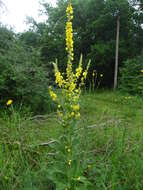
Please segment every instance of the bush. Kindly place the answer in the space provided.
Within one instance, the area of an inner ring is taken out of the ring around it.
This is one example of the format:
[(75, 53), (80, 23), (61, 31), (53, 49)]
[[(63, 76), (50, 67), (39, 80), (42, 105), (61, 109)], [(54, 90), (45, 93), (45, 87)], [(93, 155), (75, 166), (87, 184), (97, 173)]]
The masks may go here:
[(124, 64), (124, 66), (120, 71), (120, 83), (119, 87), (122, 91), (133, 94), (137, 94), (142, 95), (143, 93), (143, 75), (141, 71), (143, 68), (143, 52), (141, 55), (133, 59), (131, 59), (127, 60)]
[[(26, 105), (31, 108), (31, 111), (36, 112), (44, 112), (48, 110), (50, 111), (53, 104), (49, 98), (48, 87), (49, 83), (48, 70), (42, 63), (40, 57), (40, 53), (38, 49), (30, 47), (28, 48), (25, 44), (20, 42), (16, 36), (10, 31), (5, 28), (0, 28), (0, 42), (2, 42), (2, 47), (0, 44), (0, 63), (1, 67), (0, 72), (0, 97), (1, 97), (0, 101), (1, 105), (5, 105), (5, 102), (9, 99), (13, 99), (13, 101), (19, 104)], [(4, 41), (3, 39), (4, 36)]]

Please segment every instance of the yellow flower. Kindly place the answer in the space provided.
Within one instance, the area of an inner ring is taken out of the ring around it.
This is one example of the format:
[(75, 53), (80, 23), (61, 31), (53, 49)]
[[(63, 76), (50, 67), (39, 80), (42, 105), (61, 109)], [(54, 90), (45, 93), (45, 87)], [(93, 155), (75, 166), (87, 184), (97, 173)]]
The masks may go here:
[(53, 91), (51, 87), (50, 86), (49, 91), (50, 95), (53, 101), (56, 101), (57, 97), (57, 96)]
[(72, 107), (74, 111), (78, 111), (80, 108), (78, 103), (77, 105), (73, 105)]
[(67, 8), (66, 11), (67, 14), (73, 14), (73, 9), (71, 3), (69, 3)]
[(92, 168), (91, 167), (91, 165), (88, 165), (88, 169)]
[(71, 164), (71, 160), (69, 160), (68, 163), (69, 167)]
[(87, 75), (87, 71), (84, 71), (83, 74), (84, 79), (85, 79)]
[(103, 77), (103, 74), (100, 74), (100, 77)]
[(69, 60), (70, 62), (73, 61), (74, 54), (73, 51), (73, 43), (74, 45), (73, 38), (73, 33), (72, 24), (71, 20), (73, 19), (73, 11), (71, 3), (69, 3), (66, 11), (67, 15), (66, 30), (66, 50), (68, 54)]
[(54, 63), (55, 75), (56, 81), (55, 79), (56, 85), (57, 83), (59, 87), (63, 87), (62, 86), (65, 82), (62, 75), (59, 71), (58, 68), (57, 63), (58, 62)]
[(72, 82), (70, 85), (69, 90), (72, 91), (76, 88), (76, 84)]
[(11, 99), (9, 99), (6, 104), (8, 106), (12, 104), (13, 102), (13, 100)]
[(76, 70), (76, 74), (75, 74), (77, 78), (79, 78), (82, 72), (82, 67), (80, 65)]
[(141, 73), (143, 73), (143, 69), (142, 68)]
[(79, 181), (80, 181), (80, 176), (76, 179)]
[(76, 114), (73, 112), (71, 112), (71, 116), (74, 116)]
[(77, 89), (74, 91), (77, 93), (80, 91)]
[(66, 151), (70, 153), (72, 151), (69, 149)]
[[(66, 51), (68, 55), (67, 58), (68, 56), (66, 71), (65, 73), (61, 73), (58, 68), (57, 59), (55, 64), (54, 65), (55, 77), (55, 81), (58, 86), (61, 90), (62, 92), (62, 96), (56, 96), (59, 94), (56, 94), (50, 87), (49, 91), (51, 98), (52, 96), (53, 101), (59, 102), (59, 104), (63, 103), (62, 104), (63, 112), (60, 111), (61, 105), (57, 106), (57, 111), (58, 115), (63, 127), (67, 127), (72, 120), (80, 118), (80, 114), (79, 111), (80, 107), (79, 104), (78, 104), (81, 92), (81, 88), (84, 84), (90, 64), (90, 60), (85, 70), (83, 72), (82, 61), (82, 56), (81, 54), (79, 64), (74, 73), (73, 68), (74, 51), (73, 30), (72, 26), (73, 12), (72, 6), (70, 2), (69, 1), (66, 12), (67, 17), (66, 28)], [(68, 153), (71, 150), (67, 148)], [(69, 166), (71, 164), (70, 160), (69, 162)]]

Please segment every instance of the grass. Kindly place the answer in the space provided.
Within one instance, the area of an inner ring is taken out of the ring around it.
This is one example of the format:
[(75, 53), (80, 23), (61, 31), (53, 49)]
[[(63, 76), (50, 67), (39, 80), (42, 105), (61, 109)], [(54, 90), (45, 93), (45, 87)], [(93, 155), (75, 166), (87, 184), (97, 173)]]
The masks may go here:
[[(140, 97), (128, 96), (115, 92), (102, 91), (104, 92), (91, 93), (89, 94), (85, 93), (81, 98), (81, 114), (82, 116), (80, 124), (81, 128), (84, 125), (88, 126), (87, 130), (88, 148), (88, 159), (87, 161), (90, 166), (85, 172), (85, 176), (91, 181), (94, 186), (94, 189), (103, 190), (139, 190), (143, 189), (143, 180), (142, 176), (143, 166), (143, 101)], [(61, 130), (57, 123), (55, 113), (43, 116), (39, 116), (33, 117), (15, 112), (12, 116), (4, 115), (0, 122), (0, 190), (52, 190), (52, 183), (49, 179), (48, 172), (47, 174), (48, 163), (52, 161), (53, 157), (48, 153), (52, 153), (52, 148), (46, 143), (58, 137)]]

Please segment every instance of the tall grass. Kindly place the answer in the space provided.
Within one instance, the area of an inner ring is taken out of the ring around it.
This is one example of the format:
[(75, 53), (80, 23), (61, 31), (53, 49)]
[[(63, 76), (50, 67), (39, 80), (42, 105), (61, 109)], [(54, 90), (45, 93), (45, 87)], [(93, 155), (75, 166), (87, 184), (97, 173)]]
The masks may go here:
[[(81, 98), (81, 112), (83, 116), (80, 122), (80, 127), (78, 130), (78, 138), (79, 140), (81, 135), (83, 140), (79, 142), (78, 152), (83, 152), (85, 162), (81, 162), (84, 169), (84, 175), (92, 184), (94, 189), (104, 190), (108, 189), (123, 190), (139, 190), (143, 188), (142, 172), (143, 162), (142, 148), (143, 146), (143, 118), (142, 116), (143, 112), (142, 108), (143, 100), (138, 97), (125, 98), (129, 97), (121, 94), (108, 92), (102, 92), (94, 94), (84, 94)], [(4, 114), (0, 122), (0, 189), (3, 190), (50, 190), (55, 189), (54, 183), (50, 179), (48, 172), (49, 164), (53, 162), (55, 158), (54, 155), (55, 152), (53, 139), (57, 138), (61, 132), (61, 129), (57, 125), (55, 114), (41, 117), (31, 117), (31, 115), (21, 113), (14, 111), (11, 113)]]

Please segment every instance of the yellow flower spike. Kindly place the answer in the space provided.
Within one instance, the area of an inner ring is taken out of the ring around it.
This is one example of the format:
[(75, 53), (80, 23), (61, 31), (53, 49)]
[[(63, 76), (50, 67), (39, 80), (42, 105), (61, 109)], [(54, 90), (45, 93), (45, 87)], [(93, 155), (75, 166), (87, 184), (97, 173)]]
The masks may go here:
[(71, 3), (69, 3), (67, 7), (66, 14), (67, 12), (67, 16), (66, 31), (66, 50), (68, 54), (69, 60), (70, 62), (73, 61), (74, 58), (72, 57), (74, 56), (73, 51), (73, 42), (74, 44), (73, 39), (73, 33), (72, 24), (71, 20), (73, 19), (73, 11)]
[(101, 79), (103, 76), (103, 74), (100, 74)]
[(67, 73), (61, 73), (58, 68), (57, 61), (54, 64), (55, 77), (55, 81), (58, 86), (61, 90), (62, 92), (62, 96), (65, 97), (63, 100), (61, 96), (57, 96), (57, 95), (51, 88), (49, 91), (53, 101), (60, 102), (61, 98), (63, 103), (62, 106), (63, 110), (62, 112), (60, 111), (61, 105), (58, 105), (57, 111), (62, 127), (68, 127), (72, 120), (81, 118), (80, 117), (80, 113), (79, 112), (80, 108), (79, 104), (78, 104), (81, 92), (81, 88), (84, 83), (86, 79), (88, 70), (90, 65), (90, 60), (85, 70), (83, 72), (82, 61), (83, 56), (81, 54), (79, 64), (74, 73), (72, 65), (73, 62), (74, 56), (74, 49), (73, 32), (72, 23), (73, 15), (73, 11), (71, 3), (69, 1), (66, 12), (67, 17), (66, 28), (66, 47), (65, 47), (68, 57), (66, 72)]
[(13, 102), (13, 100), (11, 99), (9, 99), (6, 104), (8, 106), (12, 104)]

